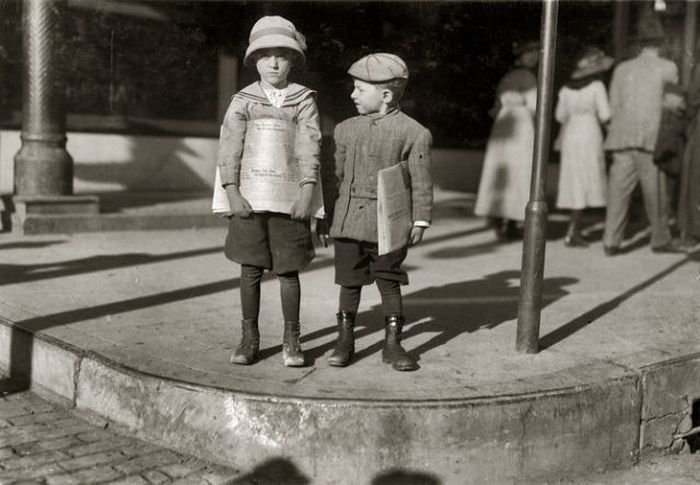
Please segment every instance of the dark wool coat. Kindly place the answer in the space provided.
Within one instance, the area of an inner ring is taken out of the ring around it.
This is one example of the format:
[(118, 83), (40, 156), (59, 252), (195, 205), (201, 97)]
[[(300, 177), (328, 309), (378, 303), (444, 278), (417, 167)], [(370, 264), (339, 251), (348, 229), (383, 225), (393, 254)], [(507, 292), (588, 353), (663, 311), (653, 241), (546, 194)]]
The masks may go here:
[(377, 171), (406, 160), (410, 174), (413, 221), (430, 222), (433, 197), (430, 169), (430, 154), (432, 139), (430, 131), (398, 109), (392, 109), (385, 115), (373, 114), (357, 116), (344, 121), (337, 126), (334, 133), (335, 151), (335, 179), (326, 183), (337, 195), (328, 212), (333, 214), (330, 235), (335, 238), (346, 238), (377, 243)]
[(259, 83), (255, 82), (234, 95), (225, 116), (221, 129), (217, 164), (220, 170), (222, 185), (239, 184), (241, 156), (242, 157), (248, 120), (265, 119), (280, 119), (296, 123), (297, 129), (295, 148), (300, 166), (302, 179), (301, 184), (309, 182), (318, 182), (319, 178), (321, 136), (318, 111), (314, 97), (315, 91), (291, 82), (287, 88), (287, 95), (283, 104), (279, 109), (271, 104)]

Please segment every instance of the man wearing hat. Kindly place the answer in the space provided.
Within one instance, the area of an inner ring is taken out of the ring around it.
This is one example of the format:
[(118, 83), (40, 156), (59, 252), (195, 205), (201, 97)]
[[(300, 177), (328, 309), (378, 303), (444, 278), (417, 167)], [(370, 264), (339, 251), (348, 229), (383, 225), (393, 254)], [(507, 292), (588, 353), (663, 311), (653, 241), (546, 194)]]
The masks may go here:
[[(323, 185), (331, 189), (337, 188), (337, 197), (329, 211), (333, 216), (330, 234), (335, 240), (336, 284), (340, 285), (339, 310), (337, 317), (339, 337), (328, 364), (335, 366), (348, 366), (354, 351), (353, 327), (360, 301), (362, 286), (376, 283), (381, 295), (385, 319), (386, 339), (382, 354), (384, 362), (389, 363), (397, 370), (406, 371), (418, 369), (415, 360), (407, 354), (399, 342), (404, 321), (400, 285), (408, 283), (408, 276), (400, 267), (407, 254), (407, 246), (419, 243), (430, 222), (432, 203), (432, 185), (430, 169), (431, 132), (402, 112), (399, 106), (409, 75), (405, 62), (395, 54), (379, 53), (366, 56), (354, 63), (348, 71), (354, 80), (354, 87), (351, 96), (359, 115), (344, 121), (337, 126), (334, 133), (335, 151), (335, 179)], [(378, 255), (377, 216), (377, 171), (400, 163), (404, 163), (410, 176), (413, 228), (406, 246), (384, 255)]]
[(603, 240), (605, 253), (611, 257), (619, 252), (628, 220), (628, 211), (632, 193), (637, 184), (641, 185), (647, 217), (651, 225), (651, 250), (657, 253), (680, 251), (678, 243), (672, 239), (668, 225), (668, 200), (665, 175), (652, 161), (660, 124), (665, 90), (678, 83), (678, 68), (672, 61), (660, 57), (660, 48), (664, 38), (662, 26), (656, 22), (641, 24), (637, 40), (640, 45), (640, 53), (635, 57), (622, 63), (614, 70), (610, 88), (611, 122), (604, 148), (612, 153), (613, 162), (610, 168), (608, 188), (608, 203)]

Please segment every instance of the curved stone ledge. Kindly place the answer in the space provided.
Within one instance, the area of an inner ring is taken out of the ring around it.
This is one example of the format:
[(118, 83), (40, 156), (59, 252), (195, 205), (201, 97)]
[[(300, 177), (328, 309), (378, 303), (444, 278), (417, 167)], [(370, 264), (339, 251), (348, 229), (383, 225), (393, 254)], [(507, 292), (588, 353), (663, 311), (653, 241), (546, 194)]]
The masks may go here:
[(591, 384), (553, 390), (465, 399), (422, 401), (353, 400), (266, 396), (185, 383), (139, 372), (98, 355), (75, 348), (40, 334), (33, 335), (5, 321), (0, 327), (0, 344), (5, 356), (12, 347), (31, 346), (31, 385), (70, 401), (78, 410), (93, 414), (122, 426), (144, 439), (240, 469), (250, 469), (273, 458), (287, 460), (318, 483), (369, 483), (374, 477), (392, 470), (402, 470), (434, 477), (440, 483), (464, 483), (465, 476), (475, 483), (508, 483), (561, 479), (600, 470), (632, 466), (642, 453), (668, 452), (672, 444), (674, 431), (689, 418), (693, 400), (700, 395), (700, 356), (679, 356), (618, 377)]

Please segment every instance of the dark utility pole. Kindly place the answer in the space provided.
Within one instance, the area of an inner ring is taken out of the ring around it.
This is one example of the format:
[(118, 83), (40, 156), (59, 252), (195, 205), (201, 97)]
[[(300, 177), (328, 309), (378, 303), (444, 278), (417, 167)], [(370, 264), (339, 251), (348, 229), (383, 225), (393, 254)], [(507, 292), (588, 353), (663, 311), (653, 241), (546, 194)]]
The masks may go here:
[(538, 96), (536, 116), (536, 128), (530, 194), (530, 200), (527, 205), (526, 214), (516, 346), (518, 352), (537, 353), (539, 349), (539, 335), (546, 239), (547, 207), (545, 196), (548, 155), (549, 151), (553, 90), (554, 64), (556, 49), (558, 6), (558, 0), (544, 0), (541, 21), (541, 34), (540, 61), (538, 75)]

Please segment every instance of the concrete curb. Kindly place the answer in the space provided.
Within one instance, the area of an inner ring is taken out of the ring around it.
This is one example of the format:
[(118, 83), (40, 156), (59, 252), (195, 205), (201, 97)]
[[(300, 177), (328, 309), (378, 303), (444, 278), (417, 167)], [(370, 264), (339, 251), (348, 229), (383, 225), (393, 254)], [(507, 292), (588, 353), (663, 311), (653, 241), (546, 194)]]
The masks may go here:
[[(87, 414), (93, 414), (125, 428), (146, 440), (245, 471), (273, 458), (287, 460), (316, 483), (366, 483), (391, 473), (416, 474), (435, 483), (481, 483), (520, 483), (571, 478), (595, 471), (631, 467), (638, 459), (679, 448), (672, 435), (693, 424), (693, 409), (700, 396), (700, 353), (653, 364), (595, 384), (542, 392), (464, 400), (407, 402), (288, 398), (247, 394), (197, 385), (138, 372), (94, 353), (78, 349), (40, 333), (33, 334), (0, 317), (0, 365), (26, 375), (34, 389), (49, 394)], [(19, 370), (17, 358), (27, 358)]]

